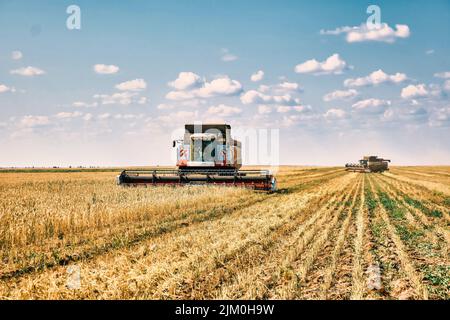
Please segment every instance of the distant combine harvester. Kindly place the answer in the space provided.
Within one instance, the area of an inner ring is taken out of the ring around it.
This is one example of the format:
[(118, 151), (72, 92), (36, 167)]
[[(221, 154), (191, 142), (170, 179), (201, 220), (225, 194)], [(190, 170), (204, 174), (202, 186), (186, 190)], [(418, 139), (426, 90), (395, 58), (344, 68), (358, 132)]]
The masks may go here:
[(380, 158), (376, 156), (364, 156), (363, 159), (359, 160), (359, 163), (348, 163), (345, 165), (346, 171), (366, 173), (376, 172), (380, 173), (389, 170), (388, 164), (391, 160)]

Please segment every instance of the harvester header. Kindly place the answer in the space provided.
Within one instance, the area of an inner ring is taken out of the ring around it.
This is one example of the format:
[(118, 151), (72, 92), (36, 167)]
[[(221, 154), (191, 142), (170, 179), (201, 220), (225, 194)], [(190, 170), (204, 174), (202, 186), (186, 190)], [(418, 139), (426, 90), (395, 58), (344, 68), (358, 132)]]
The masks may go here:
[(383, 172), (389, 170), (388, 164), (391, 160), (380, 158), (376, 156), (364, 156), (363, 159), (359, 160), (359, 163), (348, 163), (345, 165), (346, 171), (367, 173), (374, 172)]
[(241, 148), (241, 142), (231, 137), (231, 126), (227, 124), (186, 124), (183, 138), (173, 141), (173, 148), (176, 148), (177, 160), (176, 164), (177, 168), (172, 170), (157, 169), (141, 171), (123, 171), (117, 178), (117, 184), (127, 186), (138, 186), (175, 185), (173, 186), (207, 184), (237, 186), (259, 190), (274, 191), (276, 187), (276, 178), (267, 170), (238, 170), (242, 167)]

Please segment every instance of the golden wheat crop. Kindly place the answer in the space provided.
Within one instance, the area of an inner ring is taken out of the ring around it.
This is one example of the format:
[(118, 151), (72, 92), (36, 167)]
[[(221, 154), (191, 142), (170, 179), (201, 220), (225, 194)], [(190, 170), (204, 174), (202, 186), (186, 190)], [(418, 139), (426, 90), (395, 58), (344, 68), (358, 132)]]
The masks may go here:
[[(395, 167), (383, 174), (348, 173), (341, 168), (290, 167), (281, 167), (277, 175), (279, 190), (274, 193), (254, 192), (250, 190), (207, 186), (140, 188), (121, 188), (114, 184), (115, 172), (0, 172), (0, 299), (450, 299), (450, 281), (450, 167)], [(79, 276), (72, 285), (74, 269)]]

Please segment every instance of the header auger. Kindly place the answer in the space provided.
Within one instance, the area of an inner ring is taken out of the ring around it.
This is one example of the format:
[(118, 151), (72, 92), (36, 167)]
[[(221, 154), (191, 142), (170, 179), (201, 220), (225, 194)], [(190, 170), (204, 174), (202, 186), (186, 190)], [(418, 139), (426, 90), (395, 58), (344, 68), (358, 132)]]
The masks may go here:
[(389, 170), (388, 165), (388, 163), (392, 160), (383, 159), (376, 156), (364, 156), (363, 159), (359, 160), (359, 164), (348, 163), (345, 165), (346, 169), (346, 171), (357, 172), (369, 173), (372, 172), (383, 172)]
[(177, 169), (170, 170), (164, 169), (157, 169), (141, 171), (123, 171), (117, 178), (117, 184), (127, 186), (146, 186), (169, 185), (177, 186), (188, 185), (203, 185), (208, 184), (243, 187), (257, 190), (276, 191), (276, 178), (267, 170), (238, 170), (242, 167), (241, 152), (241, 143), (231, 137), (231, 126), (226, 124), (186, 124), (184, 138), (173, 141), (173, 146), (176, 150), (177, 156)]

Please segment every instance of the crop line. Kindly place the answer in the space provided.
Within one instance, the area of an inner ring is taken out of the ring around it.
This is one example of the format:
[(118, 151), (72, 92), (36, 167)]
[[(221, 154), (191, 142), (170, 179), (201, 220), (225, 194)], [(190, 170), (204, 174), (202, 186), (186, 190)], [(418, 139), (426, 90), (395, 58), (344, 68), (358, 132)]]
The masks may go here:
[[(410, 260), (405, 247), (402, 241), (399, 237), (394, 227), (391, 222), (389, 217), (386, 211), (381, 204), (378, 211), (380, 215), (385, 223), (390, 236), (396, 247), (398, 256), (402, 266), (407, 274), (417, 296), (421, 298), (427, 300), (428, 298), (428, 292), (425, 286), (423, 286), (421, 279), (417, 273), (411, 261)], [(371, 179), (369, 179), (369, 184), (374, 197), (378, 203), (382, 204), (381, 203), (380, 199), (377, 192), (376, 193)]]
[[(398, 189), (402, 194), (407, 194), (412, 193), (417, 196), (422, 200), (425, 206), (429, 209), (438, 209), (443, 213), (443, 217), (447, 223), (450, 223), (450, 210), (436, 203), (432, 203), (429, 201), (423, 199), (423, 191), (430, 193), (430, 190), (423, 187), (422, 186), (412, 185), (407, 182), (398, 180), (391, 177), (384, 177), (379, 179), (383, 180), (382, 181), (391, 186)], [(389, 182), (385, 179), (390, 179), (390, 182)]]
[[(348, 231), (352, 218), (354, 215), (353, 211), (359, 193), (355, 193), (354, 198), (353, 196), (352, 204), (348, 210), (348, 213), (342, 225), (337, 239), (336, 244), (331, 257), (331, 263), (327, 268), (325, 272), (324, 278), (324, 282), (321, 293), (320, 299), (327, 299), (329, 291), (335, 276), (337, 263), (345, 241), (348, 235)], [(361, 186), (363, 192), (364, 188), (364, 181), (362, 181), (362, 175), (357, 183)]]
[[(268, 254), (267, 249), (276, 244), (276, 240), (281, 237), (289, 234), (298, 223), (296, 217), (302, 219), (303, 217), (298, 215), (302, 212), (299, 212), (297, 203), (292, 203), (291, 205), (294, 210), (293, 214), (287, 217), (275, 226), (268, 228), (267, 232), (258, 238), (262, 238), (263, 240), (251, 244), (253, 245), (257, 244), (266, 248), (264, 255)], [(243, 248), (237, 248), (223, 257), (226, 262), (226, 268), (227, 272), (231, 272), (233, 263), (239, 264), (245, 260), (251, 261), (248, 255), (251, 256), (252, 252), (246, 252), (252, 248), (251, 245)], [(159, 288), (155, 294), (158, 295), (165, 291), (165, 289), (171, 286), (170, 284), (178, 281), (185, 280), (181, 273), (175, 277), (167, 279), (167, 283), (160, 284)], [(318, 192), (320, 193), (313, 196), (320, 198), (320, 194), (327, 195), (329, 192)], [(208, 272), (209, 268), (205, 268), (198, 276), (204, 273)], [(220, 266), (215, 272), (219, 272), (221, 268)], [(274, 234), (274, 236), (270, 238), (269, 234)], [(208, 278), (212, 278), (212, 274), (209, 274)], [(295, 196), (291, 196), (292, 200), (296, 198)], [(241, 270), (243, 265), (238, 265)], [(288, 201), (284, 201), (284, 203), (289, 203)], [(285, 222), (289, 222), (287, 226)], [(203, 278), (203, 282), (207, 278)], [(197, 282), (198, 287), (199, 282)]]
[[(412, 206), (405, 201), (400, 195), (398, 191), (393, 189), (388, 183), (381, 179), (380, 180), (384, 182), (384, 185), (379, 184), (381, 188), (394, 197), (406, 210), (407, 215), (406, 216), (411, 225), (418, 229), (422, 230), (426, 235), (430, 241), (436, 244), (439, 242), (439, 237), (437, 237), (435, 233), (432, 232), (433, 230), (439, 234), (440, 234), (447, 244), (444, 248), (443, 256), (447, 256), (448, 248), (449, 243), (450, 245), (450, 236), (449, 231), (445, 230), (438, 224), (434, 224), (426, 217), (422, 211)], [(418, 219), (421, 223), (421, 224), (417, 221)]]
[[(342, 209), (355, 190), (357, 189), (357, 185), (354, 185), (349, 193), (345, 194), (343, 202), (326, 213), (329, 213), (321, 219), (315, 226), (316, 228), (308, 230), (301, 239), (293, 251), (287, 254), (282, 268), (285, 269), (298, 259), (300, 255), (313, 238), (318, 238), (311, 246), (310, 254), (306, 257), (306, 263), (303, 263), (287, 285), (287, 291), (279, 294), (282, 299), (290, 299), (296, 295), (299, 287), (305, 279), (310, 265), (313, 261), (323, 243), (327, 239), (329, 232), (337, 223), (341, 214)], [(328, 222), (326, 226), (323, 230), (320, 235), (317, 235), (316, 227), (318, 229), (326, 222)], [(328, 217), (330, 211), (334, 211), (332, 217)], [(333, 219), (330, 222), (329, 219)], [(280, 291), (279, 287), (277, 291)]]

